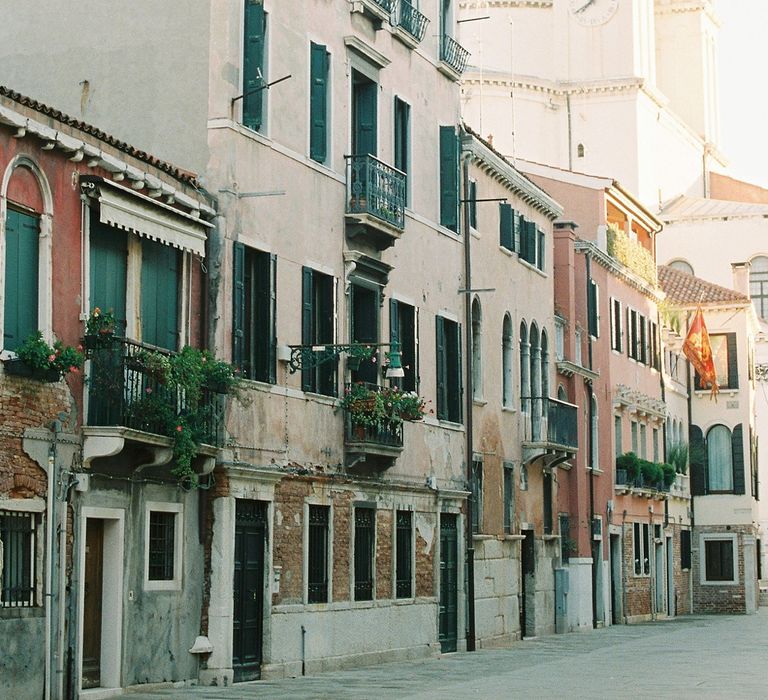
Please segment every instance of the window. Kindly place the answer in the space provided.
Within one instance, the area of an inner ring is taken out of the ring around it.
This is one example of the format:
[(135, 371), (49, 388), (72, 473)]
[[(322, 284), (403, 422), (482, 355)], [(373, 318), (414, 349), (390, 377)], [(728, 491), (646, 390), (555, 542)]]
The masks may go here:
[(308, 603), (327, 603), (329, 598), (329, 583), (328, 574), (329, 552), (329, 533), (330, 507), (321, 505), (308, 505), (308, 561), (307, 576), (308, 586), (307, 599)]
[(39, 229), (39, 217), (9, 208), (6, 217), (5, 246), (5, 274), (3, 330), (3, 349), (14, 350), (31, 334), (38, 330)]
[(653, 368), (657, 370), (661, 370), (661, 363), (660, 342), (658, 332), (658, 325), (650, 320), (648, 324), (649, 332), (649, 347), (648, 364)]
[(483, 524), (483, 464), (482, 459), (474, 457), (472, 467), (472, 482), (470, 485), (470, 489), (472, 496), (472, 532), (475, 534), (482, 532)]
[(681, 552), (680, 557), (681, 569), (686, 570), (691, 570), (691, 530), (680, 530), (680, 548)]
[(521, 215), (519, 225), (520, 234), (519, 257), (532, 265), (536, 265), (537, 259), (536, 249), (537, 247), (537, 228), (535, 222), (525, 220)]
[(598, 428), (599, 424), (598, 409), (598, 404), (596, 396), (593, 393), (590, 400), (591, 408), (591, 434), (590, 457), (590, 468), (594, 470), (599, 469), (599, 443)]
[(580, 328), (576, 328), (574, 333), (575, 343), (575, 355), (574, 360), (576, 365), (583, 366), (583, 330)]
[(118, 335), (125, 335), (127, 324), (126, 304), (127, 292), (128, 238), (126, 232), (120, 229), (103, 224), (99, 220), (98, 212), (92, 207), (90, 213), (89, 255), (90, 259), (90, 288), (89, 305), (91, 309), (96, 307), (112, 310), (118, 325)]
[(649, 575), (650, 571), (649, 548), (649, 525), (646, 523), (633, 523), (633, 540), (634, 572), (635, 576)]
[(639, 346), (638, 314), (634, 309), (627, 308), (626, 312), (627, 318), (627, 349), (628, 357), (636, 360), (640, 358)]
[[(352, 284), (350, 288), (351, 314), (351, 339), (352, 343), (371, 344), (379, 344), (379, 326), (380, 294), (379, 289), (358, 284)], [(379, 365), (374, 354), (370, 359), (362, 359), (358, 369), (351, 373), (352, 382), (365, 382), (376, 385), (379, 383)]]
[(565, 341), (565, 320), (556, 316), (555, 319), (555, 354), (557, 362), (565, 359), (564, 349)]
[(756, 312), (761, 319), (768, 319), (768, 257), (762, 256), (757, 256), (751, 260), (749, 279), (750, 287), (750, 295)]
[(530, 409), (531, 388), (530, 371), (530, 345), (528, 342), (528, 331), (524, 320), (520, 326), (520, 338), (519, 342), (520, 350), (520, 406), (522, 412), (527, 413)]
[(520, 491), (528, 491), (528, 472), (526, 464), (520, 464)]
[(587, 306), (588, 316), (588, 331), (591, 336), (595, 338), (599, 338), (599, 288), (597, 284), (593, 279), (588, 280), (588, 302)]
[[(410, 162), (410, 105), (396, 96), (394, 102), (394, 167), (404, 173), (408, 174)], [(409, 199), (408, 186), (405, 189), (405, 205), (409, 204)]]
[(500, 203), (499, 207), (500, 235), (500, 246), (510, 251), (517, 251), (515, 231), (518, 220), (518, 214), (509, 203)]
[(538, 270), (544, 271), (545, 269), (546, 260), (545, 253), (546, 253), (545, 246), (545, 235), (543, 230), (537, 228), (537, 253), (536, 262)]
[(146, 506), (145, 538), (146, 546), (145, 571), (145, 590), (172, 590), (181, 588), (181, 556), (183, 543), (182, 504), (148, 502)]
[(610, 316), (611, 326), (611, 348), (619, 352), (622, 352), (622, 307), (621, 303), (618, 299), (612, 298), (611, 301), (611, 312)]
[(710, 582), (735, 582), (734, 555), (734, 541), (731, 537), (726, 539), (704, 539), (705, 577), (705, 581)]
[[(737, 353), (737, 337), (735, 333), (727, 333), (725, 334), (709, 334), (714, 365), (718, 383), (720, 389), (739, 389)], [(695, 389), (699, 390), (703, 389), (698, 373), (695, 373), (694, 383)]]
[(567, 564), (570, 558), (572, 547), (572, 542), (570, 538), (570, 522), (569, 515), (562, 512), (559, 516), (560, 539), (561, 555), (561, 560), (563, 564)]
[(409, 598), (413, 596), (412, 559), (413, 555), (413, 515), (411, 511), (397, 510), (396, 515), (396, 598)]
[(639, 436), (639, 451), (638, 455), (644, 459), (647, 457), (647, 428), (646, 424), (642, 423), (639, 426), (640, 435)]
[(276, 256), (249, 248), (240, 243), (235, 243), (233, 249), (234, 268), (233, 313), (233, 364), (240, 368), (243, 377), (260, 381), (274, 383), (276, 379)]
[(730, 430), (725, 425), (715, 425), (708, 431), (706, 440), (708, 465), (708, 492), (733, 492), (733, 465), (732, 438)]
[(375, 509), (366, 507), (355, 507), (354, 551), (354, 600), (373, 600), (373, 568), (376, 513)]
[(514, 464), (511, 462), (504, 462), (503, 467), (503, 501), (504, 511), (503, 518), (504, 534), (512, 534), (514, 522)]
[[(311, 346), (335, 342), (335, 279), (328, 275), (321, 273), (305, 266), (302, 270), (302, 344)], [(315, 367), (302, 370), (302, 390), (332, 396), (336, 395), (336, 376), (337, 362), (333, 360), (322, 363)]]
[(454, 126), (440, 126), (440, 225), (458, 233), (459, 211), (459, 142)]
[(551, 470), (543, 472), (542, 482), (543, 496), (543, 531), (545, 535), (551, 535), (553, 531), (553, 515), (552, 492), (553, 479)]
[(177, 248), (146, 238), (141, 237), (141, 341), (146, 343), (174, 351), (179, 349), (180, 332), (179, 325), (179, 301), (181, 277), (181, 253)]
[(635, 421), (630, 421), (631, 429), (631, 438), (632, 450), (636, 455), (639, 454), (638, 445), (638, 423)]
[(325, 46), (311, 43), (310, 48), (310, 157), (317, 162), (325, 163), (328, 157), (329, 109), (329, 102), (328, 97), (330, 56)]
[(462, 422), (462, 375), (461, 346), (461, 326), (456, 322), (441, 316), (436, 316), (437, 382), (437, 415), (439, 419), (455, 422)]
[(623, 454), (622, 425), (622, 418), (618, 415), (614, 415), (614, 430), (615, 452), (615, 456), (618, 457)]
[(400, 381), (401, 388), (405, 391), (416, 391), (418, 386), (418, 312), (416, 308), (406, 303), (391, 298), (390, 303), (390, 344), (398, 342), (401, 355), (401, 359), (404, 375)]
[(647, 321), (645, 317), (641, 315), (638, 315), (639, 335), (640, 333), (639, 342), (639, 349), (638, 360), (644, 364), (649, 364), (648, 342), (647, 327)]
[(505, 314), (503, 323), (502, 344), (502, 405), (506, 408), (511, 408), (513, 405), (513, 375), (514, 349), (512, 333), (512, 321), (509, 314)]
[(687, 261), (683, 260), (675, 260), (668, 263), (668, 266), (676, 271), (685, 273), (690, 275), (694, 275), (694, 269)]
[(477, 222), (477, 181), (473, 179), (469, 179), (469, 200), (468, 204), (469, 208), (469, 225), (471, 229), (477, 230), (478, 227)]
[(0, 607), (31, 607), (37, 604), (35, 592), (36, 572), (36, 519), (33, 513), (10, 511), (0, 511), (0, 548), (2, 552), (0, 586)]
[(657, 463), (660, 461), (659, 448), (659, 432), (657, 428), (652, 428), (652, 445), (653, 461)]
[(377, 155), (377, 106), (378, 84), (358, 71), (352, 70), (352, 156)]
[(257, 131), (261, 131), (264, 123), (264, 109), (268, 90), (262, 89), (267, 82), (266, 45), (267, 17), (264, 11), (263, 0), (245, 0), (244, 13), (243, 74), (242, 123), (247, 127)]
[(475, 298), (472, 302), (471, 309), (471, 313), (472, 325), (471, 329), (472, 335), (472, 368), (472, 398), (475, 400), (482, 400), (483, 396), (482, 346), (482, 311), (479, 299)]

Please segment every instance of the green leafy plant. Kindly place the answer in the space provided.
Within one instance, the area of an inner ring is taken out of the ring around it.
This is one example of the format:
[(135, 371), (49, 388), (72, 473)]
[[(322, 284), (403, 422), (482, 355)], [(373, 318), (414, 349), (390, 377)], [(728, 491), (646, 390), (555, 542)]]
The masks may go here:
[(168, 381), (171, 369), (171, 362), (169, 356), (163, 353), (151, 350), (142, 349), (131, 358), (131, 363), (138, 369), (145, 371), (160, 382), (165, 383)]
[(652, 486), (660, 483), (663, 479), (663, 470), (659, 464), (643, 459), (639, 459), (640, 471), (643, 477), (646, 486)]
[(54, 370), (65, 376), (69, 372), (77, 372), (82, 366), (85, 358), (80, 349), (69, 346), (57, 340), (52, 347), (44, 340), (42, 332), (38, 331), (28, 336), (25, 340), (16, 350), (17, 357), (33, 369), (41, 371)]
[(663, 483), (667, 489), (673, 484), (676, 478), (677, 474), (676, 468), (673, 464), (667, 463), (663, 463), (659, 466), (661, 466), (663, 478)]
[(337, 407), (347, 412), (353, 425), (359, 425), (379, 428), (396, 426), (405, 421), (420, 421), (427, 412), (427, 402), (414, 392), (403, 392), (397, 388), (375, 387), (359, 382), (349, 386)]
[(115, 334), (117, 323), (112, 310), (103, 311), (99, 307), (95, 307), (92, 311), (86, 322), (85, 333), (86, 336), (108, 335)]
[(668, 450), (667, 455), (669, 462), (675, 466), (677, 472), (683, 474), (687, 474), (688, 456), (688, 443), (680, 442), (670, 446)]
[(619, 469), (625, 470), (629, 479), (633, 481), (640, 475), (640, 463), (639, 459), (635, 453), (630, 451), (619, 456), (616, 460), (616, 468)]
[(656, 265), (651, 253), (638, 243), (632, 240), (627, 234), (620, 230), (616, 224), (612, 223), (607, 228), (607, 251), (609, 255), (653, 286), (657, 286), (657, 276)]

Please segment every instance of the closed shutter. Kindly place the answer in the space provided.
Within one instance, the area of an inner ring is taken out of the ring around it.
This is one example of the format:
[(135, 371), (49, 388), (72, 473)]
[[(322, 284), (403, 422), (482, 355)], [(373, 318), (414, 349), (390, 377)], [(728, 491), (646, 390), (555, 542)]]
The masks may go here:
[(371, 81), (365, 81), (357, 86), (355, 92), (355, 124), (354, 155), (377, 155), (377, 84)]
[(5, 251), (5, 265), (4, 330), (3, 347), (7, 350), (15, 350), (30, 335), (38, 329), (38, 288), (39, 266), (39, 224), (37, 218), (8, 208), (6, 222)]
[(457, 405), (455, 408), (455, 420), (460, 423), (463, 419), (463, 374), (462, 351), (462, 328), (461, 324), (456, 324), (456, 361), (452, 369), (455, 374), (455, 379), (454, 386), (457, 388), (455, 393)]
[(644, 364), (648, 364), (648, 354), (647, 331), (647, 319), (643, 316), (639, 314), (638, 321), (639, 319), (640, 339), (640, 353), (639, 360)]
[(591, 336), (597, 338), (599, 333), (598, 324), (598, 288), (596, 283), (590, 279), (588, 289), (588, 331)]
[(310, 157), (319, 162), (325, 162), (327, 155), (327, 98), (328, 54), (325, 46), (312, 43), (310, 55)]
[(234, 366), (242, 370), (244, 362), (244, 334), (245, 312), (245, 246), (241, 243), (233, 243), (233, 325), (232, 348), (232, 361)]
[(527, 222), (521, 214), (516, 223), (517, 225), (515, 234), (517, 239), (519, 236), (519, 248), (518, 246), (519, 257), (524, 260), (527, 260), (528, 256), (528, 239), (526, 234), (527, 228)]
[(440, 225), (458, 233), (459, 181), (459, 152), (458, 139), (453, 126), (440, 126)]
[(537, 266), (539, 270), (544, 271), (546, 262), (545, 255), (545, 234), (541, 229), (537, 228)]
[(469, 185), (469, 224), (472, 229), (477, 229), (477, 182), (473, 180), (470, 180)]
[[(314, 286), (314, 274), (312, 269), (307, 267), (302, 267), (302, 345), (307, 346), (314, 345), (313, 310)], [(314, 389), (314, 373), (312, 369), (302, 369), (302, 389), (305, 391), (310, 391)]]
[(702, 496), (706, 494), (707, 473), (707, 450), (702, 429), (696, 425), (692, 424), (689, 427), (689, 445), (690, 479), (691, 494), (694, 496)]
[(742, 424), (738, 424), (734, 428), (731, 435), (732, 451), (733, 485), (733, 493), (740, 495), (745, 494), (745, 471), (743, 437), (743, 429)]
[(276, 329), (277, 317), (277, 256), (274, 254), (270, 254), (270, 272), (269, 295), (270, 312), (268, 352), (269, 352), (268, 380), (271, 384), (276, 382), (277, 344), (277, 333)]
[(506, 203), (501, 203), (499, 207), (500, 227), (500, 245), (510, 251), (514, 250), (514, 234), (513, 221), (514, 211), (511, 205)]
[(263, 97), (265, 90), (255, 90), (263, 85), (264, 78), (264, 55), (266, 19), (262, 0), (245, 0), (244, 15), (243, 77), (243, 124), (251, 129), (258, 130), (262, 125)]
[(737, 337), (735, 333), (726, 333), (727, 345), (728, 367), (728, 389), (735, 389), (739, 388), (738, 368)]
[(522, 244), (521, 237), (522, 239), (521, 231), (524, 219), (523, 219), (522, 215), (517, 212), (513, 211), (512, 220), (513, 218), (513, 250), (520, 252), (522, 248)]
[(254, 278), (252, 306), (253, 310), (253, 330), (255, 337), (252, 338), (251, 349), (253, 356), (253, 378), (262, 381), (275, 383), (275, 333), (274, 328), (276, 299), (274, 295), (275, 288), (276, 256), (264, 253), (257, 253), (252, 257)]
[(439, 419), (446, 419), (448, 415), (447, 406), (448, 401), (447, 386), (447, 367), (445, 327), (445, 319), (440, 316), (436, 316), (436, 351), (437, 397), (437, 415)]
[(125, 332), (126, 320), (127, 245), (126, 232), (101, 224), (94, 215), (90, 223), (90, 248), (89, 255), (90, 281), (89, 300), (91, 309), (98, 307), (103, 310), (111, 310), (118, 324), (117, 333), (121, 335)]
[(399, 306), (397, 300), (391, 299), (389, 304), (390, 312), (390, 347), (396, 343), (401, 343), (399, 328)]
[(178, 350), (179, 331), (178, 320), (178, 302), (180, 271), (180, 253), (176, 248), (146, 239), (142, 239), (141, 307), (142, 341), (163, 348), (174, 351)]

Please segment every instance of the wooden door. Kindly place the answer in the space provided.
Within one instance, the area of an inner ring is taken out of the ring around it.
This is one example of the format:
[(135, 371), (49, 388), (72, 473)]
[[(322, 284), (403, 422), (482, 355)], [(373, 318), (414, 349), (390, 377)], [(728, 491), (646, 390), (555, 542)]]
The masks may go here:
[(458, 543), (457, 518), (455, 514), (442, 513), (440, 523), (440, 590), (439, 613), (439, 637), (442, 653), (456, 651), (457, 645), (457, 612), (458, 566), (457, 555)]
[(84, 586), (82, 673), (82, 689), (99, 687), (101, 683), (101, 635), (102, 613), (103, 549), (104, 520), (88, 518), (86, 522), (86, 540)]

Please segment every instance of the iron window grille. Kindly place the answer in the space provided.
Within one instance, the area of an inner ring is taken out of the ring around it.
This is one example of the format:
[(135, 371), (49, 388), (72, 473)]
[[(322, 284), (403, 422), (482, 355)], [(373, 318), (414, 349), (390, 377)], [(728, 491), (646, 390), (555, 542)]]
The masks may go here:
[(375, 510), (370, 508), (363, 508), (357, 507), (355, 511), (354, 558), (354, 600), (373, 600), (373, 564), (375, 521)]
[(411, 511), (397, 511), (396, 518), (396, 598), (409, 598), (413, 596), (412, 568), (412, 552), (413, 520)]
[(0, 607), (32, 607), (36, 604), (35, 597), (35, 585), (36, 575), (35, 556), (36, 524), (34, 514), (6, 511), (0, 513), (0, 542), (2, 542), (2, 574), (0, 594)]
[(328, 603), (328, 570), (329, 515), (330, 511), (330, 506), (309, 505), (308, 540), (308, 603)]
[(150, 520), (149, 527), (149, 556), (148, 579), (156, 581), (170, 581), (174, 579), (175, 538), (176, 512), (151, 511), (149, 516)]

